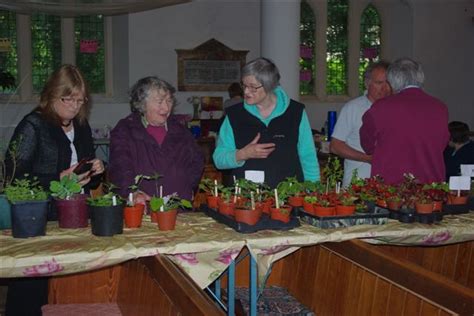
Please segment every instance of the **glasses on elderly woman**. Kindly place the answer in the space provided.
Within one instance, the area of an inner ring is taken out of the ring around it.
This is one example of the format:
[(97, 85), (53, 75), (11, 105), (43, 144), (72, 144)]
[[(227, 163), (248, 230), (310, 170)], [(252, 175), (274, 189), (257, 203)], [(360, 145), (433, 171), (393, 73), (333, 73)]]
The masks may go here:
[(244, 83), (240, 83), (242, 89), (244, 92), (247, 88), (251, 93), (254, 93), (258, 91), (258, 89), (262, 88), (263, 86), (264, 85), (257, 86), (245, 85)]
[(72, 105), (75, 103), (79, 106), (81, 106), (88, 102), (88, 99), (86, 98), (82, 99), (76, 98), (78, 99), (71, 97), (61, 97), (60, 99), (64, 104), (68, 105)]

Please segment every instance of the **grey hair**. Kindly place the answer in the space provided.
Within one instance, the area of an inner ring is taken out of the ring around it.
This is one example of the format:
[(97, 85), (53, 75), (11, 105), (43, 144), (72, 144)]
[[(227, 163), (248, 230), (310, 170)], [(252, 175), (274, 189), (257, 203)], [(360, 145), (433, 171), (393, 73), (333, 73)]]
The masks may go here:
[(374, 70), (379, 69), (384, 69), (386, 72), (390, 64), (387, 62), (382, 60), (374, 63), (370, 63), (366, 68), (364, 74), (364, 80), (365, 88), (368, 88), (369, 83), (372, 78), (372, 74)]
[(280, 75), (279, 71), (276, 65), (270, 59), (264, 58), (258, 58), (249, 62), (242, 68), (241, 73), (241, 78), (249, 76), (254, 76), (258, 82), (262, 84), (264, 89), (267, 93), (272, 91), (279, 85)]
[(160, 91), (161, 90), (169, 94), (173, 102), (173, 106), (175, 105), (176, 101), (174, 94), (176, 90), (170, 83), (155, 76), (149, 76), (138, 80), (132, 87), (129, 94), (130, 98), (130, 104), (132, 112), (138, 112), (142, 114), (146, 112), (145, 106), (151, 91), (154, 90)]
[(393, 91), (396, 93), (408, 86), (413, 85), (421, 87), (424, 81), (424, 73), (422, 69), (421, 64), (409, 58), (401, 58), (395, 61), (388, 67), (387, 74), (387, 79), (391, 86)]

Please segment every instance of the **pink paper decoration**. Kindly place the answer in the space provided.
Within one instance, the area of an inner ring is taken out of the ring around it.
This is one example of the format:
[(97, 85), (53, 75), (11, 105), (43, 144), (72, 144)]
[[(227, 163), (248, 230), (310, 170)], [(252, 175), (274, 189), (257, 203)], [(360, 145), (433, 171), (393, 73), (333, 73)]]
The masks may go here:
[(96, 40), (81, 40), (80, 43), (80, 52), (83, 53), (96, 53), (98, 49), (98, 41)]
[(307, 82), (311, 81), (312, 77), (311, 74), (311, 70), (301, 70), (300, 73), (300, 81), (309, 81)]
[(364, 48), (363, 51), (363, 56), (364, 58), (373, 59), (377, 57), (378, 56), (378, 52), (376, 47), (371, 47), (367, 48)]
[(304, 58), (305, 59), (311, 59), (313, 57), (312, 54), (312, 49), (309, 47), (304, 45), (300, 45), (300, 57)]

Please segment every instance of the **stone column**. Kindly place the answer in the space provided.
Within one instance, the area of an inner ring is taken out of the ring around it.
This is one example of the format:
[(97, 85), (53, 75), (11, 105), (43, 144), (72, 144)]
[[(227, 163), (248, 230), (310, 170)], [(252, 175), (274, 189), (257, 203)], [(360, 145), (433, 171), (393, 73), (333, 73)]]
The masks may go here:
[(299, 58), (300, 36), (299, 30), (300, 26), (300, 0), (261, 0), (261, 55), (274, 61), (280, 70), (281, 77), (280, 84), (292, 99), (299, 100)]

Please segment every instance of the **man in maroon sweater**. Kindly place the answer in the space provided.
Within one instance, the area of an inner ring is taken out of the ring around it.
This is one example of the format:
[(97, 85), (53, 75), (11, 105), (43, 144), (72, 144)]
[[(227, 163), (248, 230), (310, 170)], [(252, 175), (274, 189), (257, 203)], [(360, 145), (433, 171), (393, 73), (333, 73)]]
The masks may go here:
[(393, 184), (400, 183), (403, 179), (403, 173), (411, 173), (423, 183), (435, 181), (444, 181), (445, 173), (445, 167), (443, 159), (443, 152), (449, 140), (448, 121), (448, 111), (446, 106), (439, 100), (427, 94), (421, 88), (425, 77), (420, 64), (408, 58), (402, 58), (390, 65), (387, 71), (387, 78), (392, 87), (394, 94), (378, 101), (364, 114), (360, 131), (361, 146), (367, 154), (372, 155), (372, 164), (371, 175), (379, 175), (383, 177), (386, 183)]

